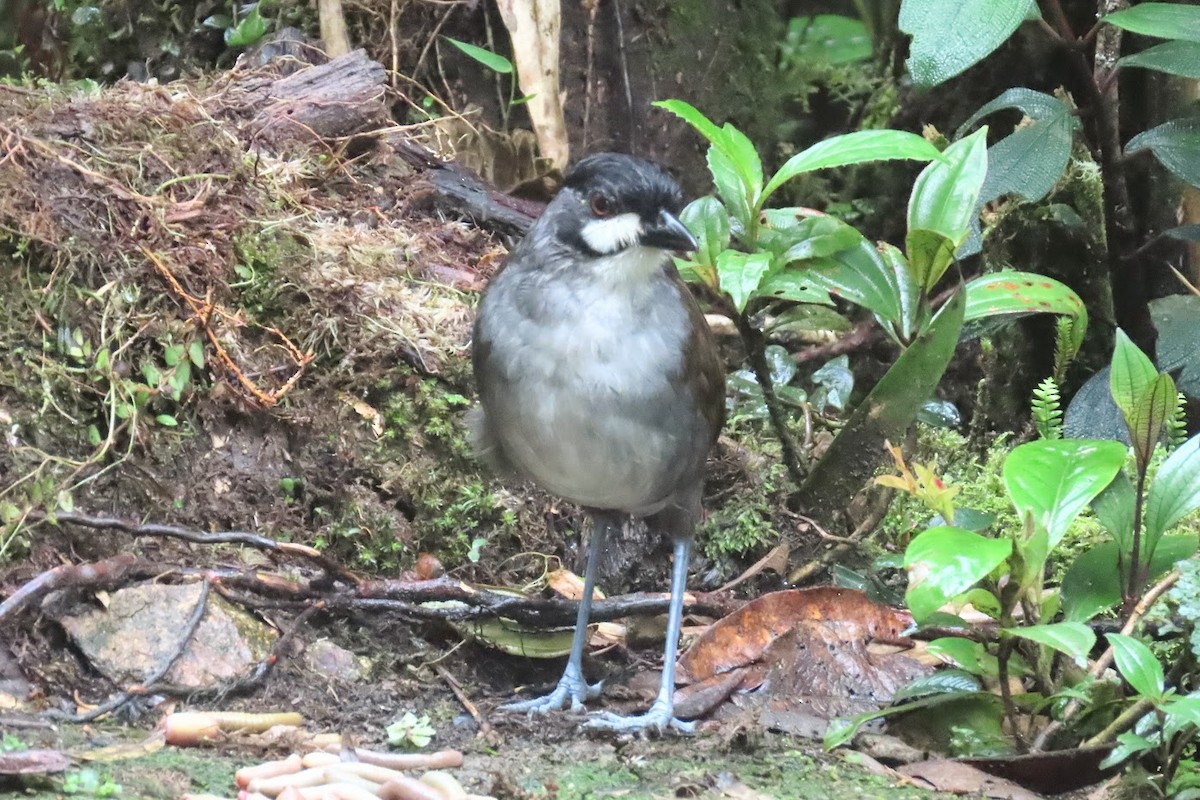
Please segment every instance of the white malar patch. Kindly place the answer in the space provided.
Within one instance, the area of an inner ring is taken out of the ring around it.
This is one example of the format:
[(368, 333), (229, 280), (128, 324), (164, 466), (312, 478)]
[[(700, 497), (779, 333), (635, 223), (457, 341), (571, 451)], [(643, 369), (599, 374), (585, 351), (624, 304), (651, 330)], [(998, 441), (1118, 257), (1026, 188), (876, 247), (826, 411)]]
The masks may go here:
[(590, 220), (582, 227), (582, 237), (589, 247), (596, 252), (605, 255), (610, 255), (636, 244), (642, 232), (642, 223), (638, 213), (628, 212), (607, 218)]

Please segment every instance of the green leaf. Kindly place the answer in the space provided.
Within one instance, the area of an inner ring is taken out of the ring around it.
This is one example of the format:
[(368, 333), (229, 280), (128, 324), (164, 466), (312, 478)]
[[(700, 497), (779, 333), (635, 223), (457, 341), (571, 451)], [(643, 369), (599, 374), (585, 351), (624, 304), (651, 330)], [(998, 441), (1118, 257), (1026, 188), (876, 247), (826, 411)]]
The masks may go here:
[(742, 180), (746, 195), (751, 206), (756, 207), (763, 187), (763, 170), (761, 161), (751, 141), (739, 130), (730, 123), (726, 123), (722, 129), (725, 143), (724, 150), (730, 158), (738, 174)]
[(173, 416), (166, 414), (161, 414), (156, 417), (156, 421), (160, 424), (166, 427), (175, 427), (178, 425), (178, 421)]
[(514, 68), (512, 63), (508, 58), (483, 48), (449, 37), (443, 37), (466, 55), (497, 73), (502, 74), (511, 74)]
[(921, 408), (934, 393), (954, 352), (962, 326), (963, 301), (961, 292), (956, 292), (938, 311), (851, 414), (801, 488), (800, 498), (807, 508), (835, 507), (846, 502), (863, 488), (883, 459), (885, 440), (900, 441)]
[(784, 68), (812, 64), (838, 65), (852, 63), (870, 58), (872, 54), (871, 36), (865, 24), (860, 20), (838, 15), (822, 14), (809, 17), (795, 17), (790, 20), (781, 48)]
[[(771, 321), (769, 331), (772, 335), (789, 333), (796, 334), (819, 331), (846, 332), (852, 328), (850, 321), (831, 308), (809, 301), (801, 301), (801, 303), (785, 310)], [(759, 294), (787, 297), (786, 293), (777, 293), (771, 290), (770, 284), (779, 276), (772, 274), (760, 285)], [(783, 275), (792, 274), (792, 270), (784, 270)]]
[(955, 597), (971, 588), (1005, 560), (1012, 551), (1012, 542), (1007, 539), (992, 539), (958, 528), (943, 526), (926, 530), (911, 541), (905, 552), (904, 566), (909, 571), (911, 583), (906, 593), (906, 602), (915, 620), (920, 622)]
[(167, 366), (173, 367), (179, 364), (185, 354), (185, 347), (180, 344), (174, 344), (164, 347), (164, 360)]
[[(1069, 621), (1084, 622), (1117, 605), (1121, 600), (1123, 573), (1127, 573), (1128, 558), (1126, 552), (1129, 545), (1121, 546), (1117, 541), (1108, 541), (1094, 547), (1072, 561), (1065, 574), (1060, 588), (1065, 619)], [(1153, 581), (1171, 569), (1174, 564), (1195, 554), (1198, 548), (1197, 536), (1193, 534), (1167, 534), (1159, 540), (1148, 565), (1148, 580)]]
[(1165, 678), (1162, 666), (1147, 646), (1133, 637), (1117, 633), (1108, 633), (1107, 638), (1113, 649), (1115, 663), (1122, 676), (1141, 696), (1153, 700), (1161, 700), (1165, 691)]
[(1081, 440), (1042, 440), (1019, 445), (1006, 459), (1003, 469), (1003, 480), (1014, 505), (1022, 519), (1027, 511), (1033, 514), (1035, 524), (1047, 532), (1049, 548), (1055, 546), (1078, 515), (1113, 479), (1125, 462), (1126, 448), (1118, 442)]
[(929, 642), (927, 648), (929, 654), (942, 660), (955, 665), (972, 674), (994, 679), (998, 677), (998, 662), (995, 656), (989, 653), (982, 643), (958, 637), (943, 637)]
[(1112, 482), (1092, 502), (1092, 508), (1101, 525), (1109, 532), (1124, 550), (1131, 544), (1132, 531), (1136, 500), (1136, 491), (1126, 472), (1121, 469)]
[(1138, 401), (1159, 374), (1153, 363), (1128, 337), (1119, 327), (1116, 333), (1110, 378), (1110, 388), (1112, 399), (1120, 410), (1128, 426), (1132, 426), (1136, 414)]
[(959, 245), (936, 231), (920, 229), (910, 229), (907, 234), (906, 245), (907, 262), (913, 266), (914, 277), (923, 290), (928, 292), (952, 262)]
[(817, 143), (792, 157), (769, 180), (762, 194), (763, 201), (786, 182), (800, 174), (817, 170), (874, 161), (902, 159), (906, 160), (929, 161), (939, 160), (943, 157), (935, 146), (920, 136), (906, 131), (890, 130), (866, 130), (835, 136)]
[(1082, 667), (1086, 664), (1088, 654), (1095, 643), (1095, 633), (1086, 625), (1076, 622), (1061, 622), (1048, 624), (1019, 627), (1007, 630), (1002, 633), (1037, 642), (1065, 654)]
[[(988, 169), (986, 139), (987, 128), (983, 127), (966, 138), (951, 145), (944, 153), (945, 160), (929, 164), (918, 177), (912, 191), (908, 208), (908, 231), (925, 230), (940, 234), (953, 243), (956, 249), (966, 239), (972, 219), (976, 216), (977, 203)], [(913, 262), (913, 268), (918, 278), (917, 283), (927, 287), (933, 285), (941, 276), (949, 262), (941, 265), (931, 261)], [(910, 242), (908, 255), (911, 262), (915, 253)]]
[(1128, 422), (1135, 455), (1140, 469), (1143, 470), (1148, 466), (1156, 445), (1163, 433), (1166, 421), (1174, 414), (1177, 404), (1176, 388), (1173, 379), (1167, 374), (1160, 372), (1140, 394), (1135, 403), (1133, 416)]
[(760, 283), (770, 267), (770, 255), (762, 252), (751, 254), (747, 254), (727, 249), (718, 256), (716, 265), (720, 280), (720, 288), (730, 296), (738, 312), (744, 312), (747, 303), (758, 288)]
[(87, 427), (87, 435), (89, 446), (96, 447), (101, 443), (102, 438), (97, 426), (92, 424)]
[(1134, 33), (1166, 39), (1200, 42), (1200, 7), (1173, 3), (1143, 2), (1129, 8), (1118, 11), (1101, 18), (1102, 21)]
[(1200, 434), (1187, 441), (1168, 456), (1156, 474), (1147, 496), (1144, 523), (1146, 538), (1153, 541), (1200, 507)]
[[(891, 699), (894, 704), (932, 696), (954, 694), (974, 694), (979, 692), (982, 688), (979, 682), (969, 671), (957, 669), (944, 669), (927, 676), (919, 677), (897, 691)], [(953, 641), (948, 638), (938, 641)], [(929, 649), (933, 650), (933, 642)]]
[(1076, 322), (1072, 329), (1073, 344), (1077, 349), (1086, 332), (1088, 317), (1085, 305), (1076, 293), (1064, 284), (1052, 278), (1032, 273), (1013, 271), (1003, 271), (981, 276), (966, 284), (966, 303), (965, 320), (970, 321), (999, 316), (1019, 317), (1035, 313), (1053, 313), (1074, 317)]
[(1034, 0), (908, 0), (902, 0), (899, 16), (900, 31), (913, 36), (907, 66), (915, 84), (920, 88), (932, 87), (962, 72), (988, 55), (1009, 38), (1034, 7)]
[(980, 193), (980, 203), (987, 203), (1006, 195), (1015, 194), (1029, 201), (1037, 201), (1049, 193), (1063, 173), (1069, 160), (1076, 121), (1071, 108), (1053, 96), (1023, 88), (1011, 88), (975, 112), (958, 130), (955, 136), (960, 136), (983, 117), (1000, 110), (1017, 109), (1030, 121), (988, 148), (988, 173)]
[[(1158, 334), (1156, 350), (1156, 365), (1160, 371), (1174, 373), (1178, 390), (1193, 397), (1200, 397), (1200, 297), (1193, 295), (1170, 295), (1150, 302), (1151, 317)], [(1199, 233), (1200, 226), (1195, 226)]]
[(248, 47), (257, 43), (267, 33), (268, 23), (261, 16), (258, 3), (257, 2), (247, 15), (233, 28), (226, 28), (224, 35), (225, 44), (230, 48)]
[(193, 340), (189, 345), (187, 350), (189, 359), (197, 369), (204, 369), (204, 356), (203, 343), (199, 340)]
[(1162, 164), (1177, 177), (1194, 186), (1200, 187), (1200, 116), (1169, 121), (1135, 136), (1126, 145), (1125, 151), (1128, 155), (1148, 148)]
[(740, 223), (742, 231), (750, 230), (753, 223), (751, 201), (746, 189), (746, 184), (731, 157), (715, 144), (709, 147), (707, 154), (707, 162), (718, 194), (731, 215)]
[(1140, 52), (1120, 58), (1117, 63), (1119, 67), (1140, 67), (1178, 76), (1195, 79), (1200, 78), (1200, 44), (1189, 41), (1169, 41), (1154, 46)]
[(908, 276), (900, 277), (870, 241), (859, 235), (858, 244), (830, 256), (814, 258), (807, 261), (808, 269), (803, 273), (816, 284), (834, 295), (864, 307), (894, 325), (899, 326), (904, 316), (902, 312), (903, 291), (902, 282)]
[(707, 266), (714, 266), (718, 255), (730, 245), (730, 225), (729, 216), (725, 208), (718, 199), (712, 196), (704, 196), (687, 205), (680, 214), (680, 219), (696, 238), (699, 245), (694, 255), (698, 262)]
[(783, 264), (813, 258), (833, 255), (857, 245), (862, 236), (856, 229), (836, 218), (828, 216), (805, 216), (802, 209), (766, 209), (762, 214), (763, 222), (760, 226), (759, 245), (776, 253)]
[[(817, 305), (805, 305), (806, 309), (816, 309), (832, 304), (829, 294), (815, 284), (806, 271), (792, 267), (785, 267), (771, 272), (761, 281), (756, 291), (756, 295)], [(845, 318), (828, 309), (821, 309), (828, 314), (822, 317), (822, 322), (818, 328), (807, 327), (799, 329), (806, 330), (846, 330), (850, 327)], [(808, 312), (815, 315), (816, 311)]]
[(1180, 697), (1176, 696), (1167, 698), (1162, 705), (1162, 709), (1167, 715), (1176, 717), (1186, 724), (1200, 727), (1200, 697), (1193, 693), (1189, 695)]

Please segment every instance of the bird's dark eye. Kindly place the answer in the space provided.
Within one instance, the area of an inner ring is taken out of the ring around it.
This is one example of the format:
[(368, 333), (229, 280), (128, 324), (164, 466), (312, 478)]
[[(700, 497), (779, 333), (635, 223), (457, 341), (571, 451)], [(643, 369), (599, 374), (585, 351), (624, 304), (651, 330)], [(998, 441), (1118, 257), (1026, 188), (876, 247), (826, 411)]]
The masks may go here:
[(591, 212), (598, 217), (605, 217), (610, 216), (613, 212), (611, 200), (606, 195), (599, 193), (595, 193), (590, 196), (589, 200)]

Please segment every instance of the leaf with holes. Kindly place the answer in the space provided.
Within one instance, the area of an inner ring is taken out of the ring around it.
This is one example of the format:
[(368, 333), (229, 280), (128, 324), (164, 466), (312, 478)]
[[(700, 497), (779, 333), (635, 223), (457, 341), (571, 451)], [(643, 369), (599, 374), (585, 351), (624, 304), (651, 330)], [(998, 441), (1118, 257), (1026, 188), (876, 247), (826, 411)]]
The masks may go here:
[(716, 265), (720, 280), (720, 289), (728, 294), (739, 312), (743, 312), (749, 300), (758, 288), (760, 283), (770, 267), (770, 256), (766, 253), (747, 254), (727, 249), (718, 256)]

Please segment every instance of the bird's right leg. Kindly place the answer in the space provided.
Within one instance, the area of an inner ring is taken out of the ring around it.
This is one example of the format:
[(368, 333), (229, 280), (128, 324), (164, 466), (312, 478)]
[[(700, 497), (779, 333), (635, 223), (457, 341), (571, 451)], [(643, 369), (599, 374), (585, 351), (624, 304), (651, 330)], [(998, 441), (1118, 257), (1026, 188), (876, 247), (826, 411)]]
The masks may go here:
[(546, 696), (506, 704), (499, 707), (501, 711), (523, 712), (530, 715), (563, 708), (569, 700), (571, 711), (583, 710), (583, 702), (601, 695), (602, 682), (589, 685), (584, 678), (582, 667), (582, 659), (588, 636), (588, 623), (592, 601), (599, 554), (611, 526), (619, 525), (621, 521), (619, 517), (603, 512), (594, 512), (592, 537), (589, 545), (584, 580), (583, 596), (580, 601), (572, 645), (565, 672), (554, 690)]

